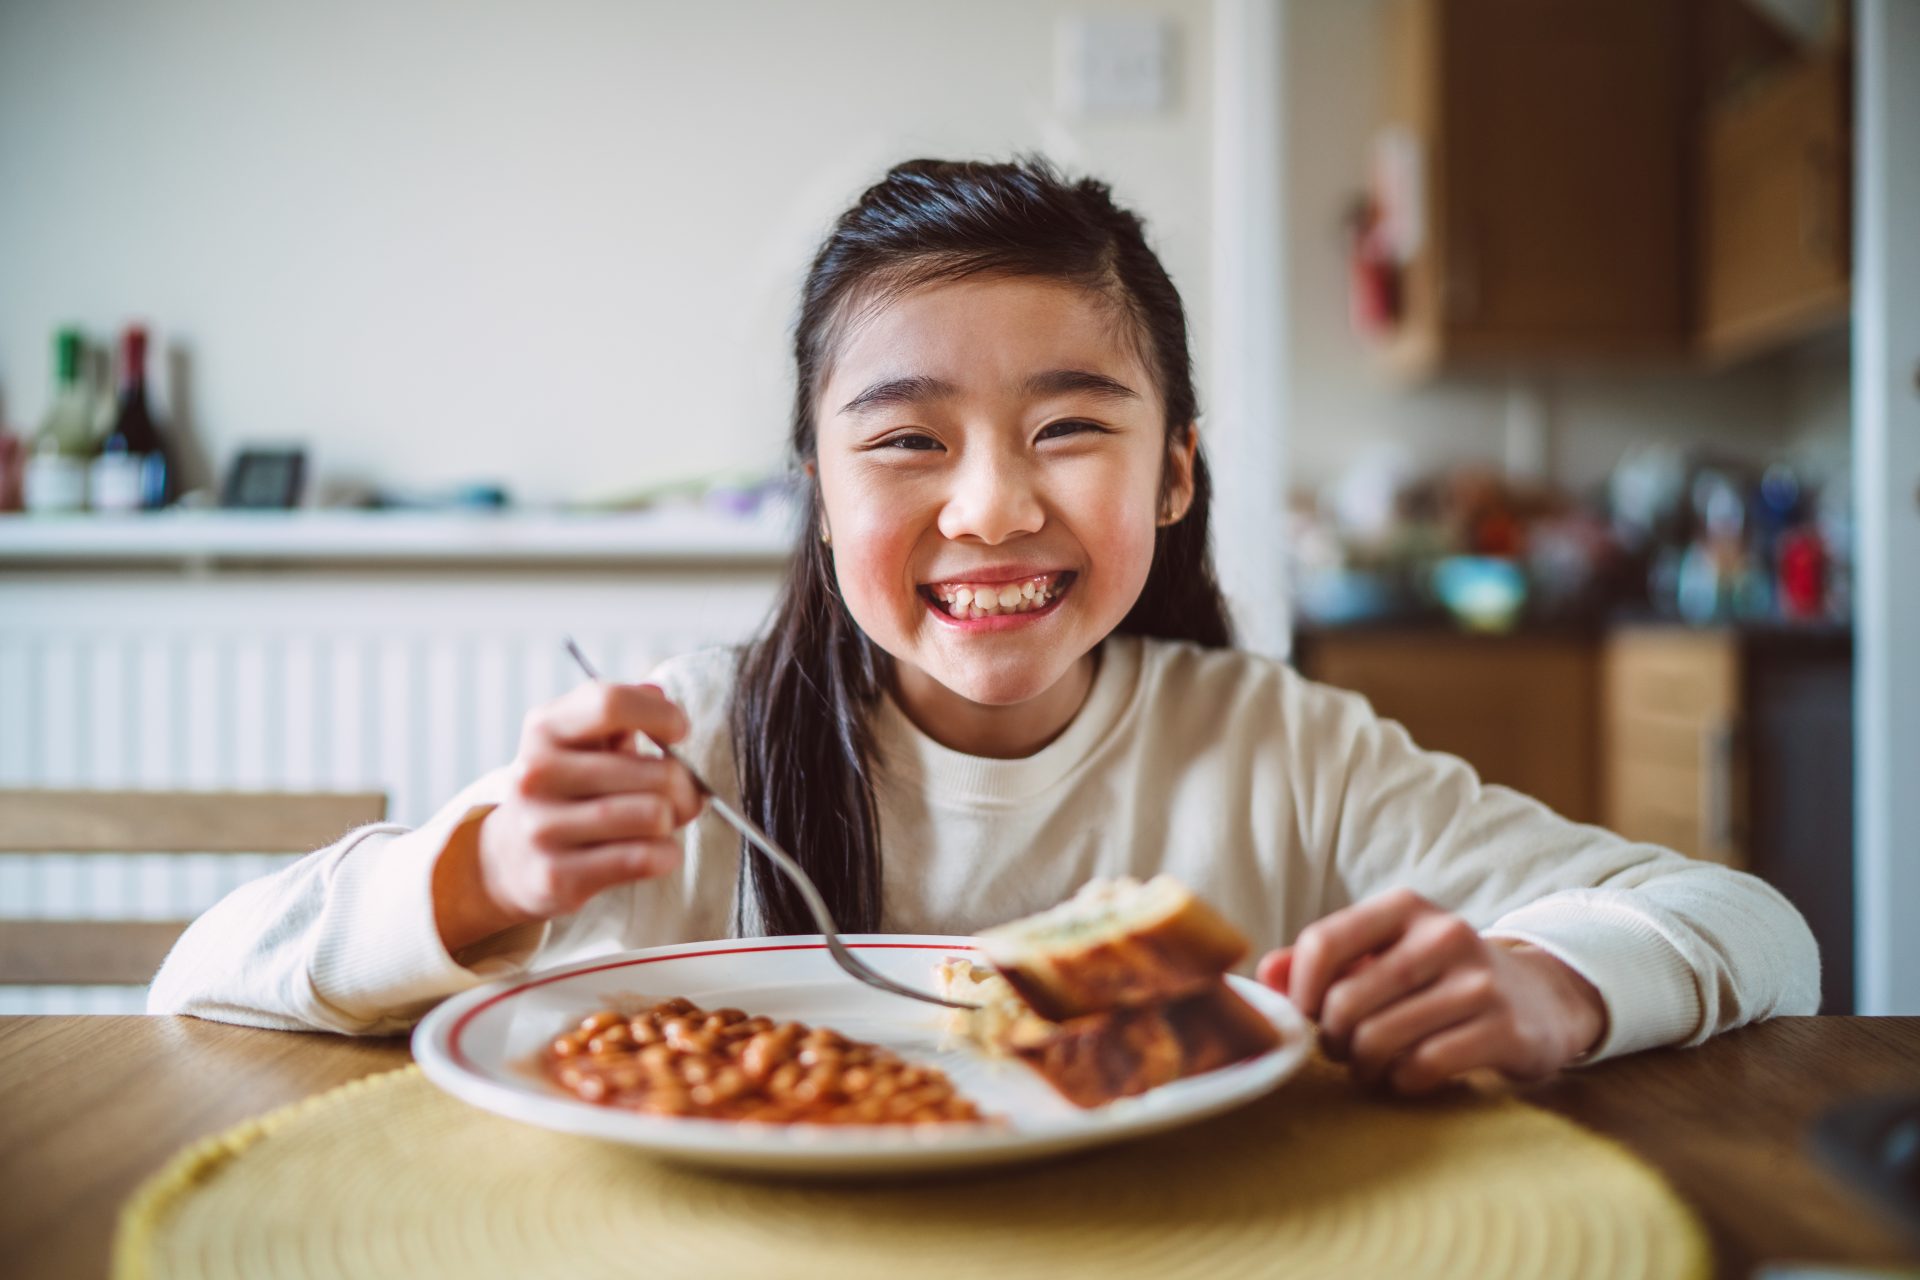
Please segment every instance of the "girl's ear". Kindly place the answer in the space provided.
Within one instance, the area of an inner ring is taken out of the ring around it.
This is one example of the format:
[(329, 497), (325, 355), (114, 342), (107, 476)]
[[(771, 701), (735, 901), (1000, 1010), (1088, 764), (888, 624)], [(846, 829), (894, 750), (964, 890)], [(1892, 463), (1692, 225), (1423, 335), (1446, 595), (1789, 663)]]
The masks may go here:
[(1162, 487), (1163, 496), (1158, 524), (1163, 527), (1177, 524), (1187, 514), (1194, 496), (1194, 462), (1197, 450), (1197, 424), (1189, 423), (1179, 437), (1169, 440), (1166, 464), (1168, 468)]

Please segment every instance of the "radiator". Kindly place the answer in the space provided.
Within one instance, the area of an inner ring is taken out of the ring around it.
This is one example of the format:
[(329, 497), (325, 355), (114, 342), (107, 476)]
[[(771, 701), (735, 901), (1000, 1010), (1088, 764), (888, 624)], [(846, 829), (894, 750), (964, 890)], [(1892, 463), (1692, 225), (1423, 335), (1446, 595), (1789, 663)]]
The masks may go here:
[[(154, 575), (0, 575), (0, 786), (384, 791), (393, 821), (419, 823), (475, 776), (512, 758), (524, 712), (580, 681), (559, 640), (570, 632), (607, 676), (638, 680), (666, 656), (748, 638), (761, 625), (776, 584), (771, 570), (532, 575), (224, 573), (199, 579)], [(68, 919), (191, 918), (238, 884), (288, 863), (287, 857), (31, 854), (0, 858), (0, 915)], [(138, 1012), (144, 997), (139, 989), (0, 988), (0, 1012)]]

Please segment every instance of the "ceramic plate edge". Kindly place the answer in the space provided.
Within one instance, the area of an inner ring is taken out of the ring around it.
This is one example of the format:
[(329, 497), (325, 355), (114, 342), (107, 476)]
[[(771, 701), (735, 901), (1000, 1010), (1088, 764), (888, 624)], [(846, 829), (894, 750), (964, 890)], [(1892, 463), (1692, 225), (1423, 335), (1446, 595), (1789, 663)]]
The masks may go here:
[[(1122, 1099), (1113, 1106), (1020, 1128), (952, 1131), (795, 1128), (765, 1128), (745, 1137), (739, 1125), (727, 1121), (661, 1119), (620, 1112), (620, 1132), (609, 1131), (607, 1111), (559, 1096), (544, 1097), (496, 1082), (457, 1062), (450, 1043), (453, 1029), (472, 1011), (509, 992), (632, 961), (739, 951), (742, 940), (712, 940), (625, 951), (495, 980), (445, 1000), (422, 1019), (411, 1038), (413, 1055), (432, 1084), (467, 1104), (536, 1127), (692, 1158), (725, 1160), (730, 1163), (800, 1161), (824, 1166), (905, 1157), (935, 1161), (995, 1154), (1036, 1156), (1141, 1136), (1198, 1121), (1245, 1104), (1277, 1088), (1298, 1071), (1312, 1039), (1305, 1021), (1282, 994), (1235, 974), (1228, 981), (1282, 1032), (1282, 1045), (1260, 1057), (1192, 1079), (1210, 1084), (1209, 1095), (1174, 1110), (1125, 1110), (1142, 1099)], [(855, 947), (909, 946), (972, 952), (976, 942), (962, 935), (849, 934), (845, 941)], [(767, 949), (821, 947), (818, 934), (766, 940)]]

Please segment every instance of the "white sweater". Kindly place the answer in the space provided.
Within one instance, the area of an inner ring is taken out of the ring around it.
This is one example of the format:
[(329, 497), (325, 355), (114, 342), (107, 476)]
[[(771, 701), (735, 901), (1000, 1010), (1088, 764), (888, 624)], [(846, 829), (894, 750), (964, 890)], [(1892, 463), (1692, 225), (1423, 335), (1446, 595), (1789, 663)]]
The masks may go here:
[[(933, 742), (884, 699), (876, 728), (885, 929), (962, 935), (1055, 904), (1093, 876), (1173, 874), (1223, 910), (1261, 950), (1287, 943), (1323, 915), (1391, 887), (1409, 886), (1494, 936), (1530, 941), (1565, 962), (1597, 987), (1609, 1012), (1608, 1033), (1588, 1061), (1664, 1044), (1691, 1043), (1755, 1019), (1816, 1010), (1820, 960), (1807, 924), (1784, 898), (1757, 878), (1563, 820), (1536, 801), (1481, 781), (1460, 759), (1417, 749), (1398, 725), (1375, 716), (1362, 698), (1307, 681), (1282, 664), (1244, 653), (1119, 637), (1107, 641), (1088, 701), (1058, 739), (1026, 759), (968, 757)], [(686, 830), (684, 867), (670, 877), (609, 889), (566, 918), (511, 930), (452, 957), (439, 941), (430, 894), (431, 868), (457, 826), (480, 818), (508, 785), (504, 769), (477, 780), (420, 829), (372, 825), (228, 895), (188, 929), (153, 982), (148, 1009), (260, 1026), (384, 1034), (403, 1030), (437, 1000), (493, 978), (630, 948), (727, 936), (740, 840), (709, 811)], [(736, 786), (726, 727), (734, 654), (718, 649), (669, 662), (652, 676), (691, 717), (690, 761), (723, 792)]]

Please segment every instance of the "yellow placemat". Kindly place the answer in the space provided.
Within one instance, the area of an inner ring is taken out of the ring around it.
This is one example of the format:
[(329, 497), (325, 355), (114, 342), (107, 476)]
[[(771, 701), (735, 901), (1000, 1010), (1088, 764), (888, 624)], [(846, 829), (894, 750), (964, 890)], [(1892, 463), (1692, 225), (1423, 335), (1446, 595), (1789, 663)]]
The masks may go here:
[(699, 1172), (654, 1161), (627, 1148), (549, 1133), (481, 1113), (439, 1092), (412, 1067), (358, 1081), (195, 1145), (146, 1183), (124, 1209), (114, 1255), (118, 1280), (319, 1278), (725, 1277), (781, 1280), (983, 1276), (1016, 1278), (1253, 1277), (1696, 1277), (1709, 1271), (1704, 1232), (1657, 1175), (1619, 1147), (1561, 1118), (1509, 1099), (1472, 1097), (1399, 1103), (1360, 1094), (1340, 1070), (1317, 1061), (1273, 1097), (1182, 1131), (1039, 1165), (1005, 1167), (941, 1181), (777, 1182)]

